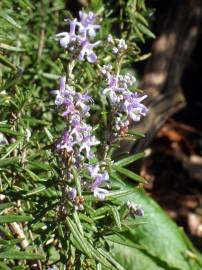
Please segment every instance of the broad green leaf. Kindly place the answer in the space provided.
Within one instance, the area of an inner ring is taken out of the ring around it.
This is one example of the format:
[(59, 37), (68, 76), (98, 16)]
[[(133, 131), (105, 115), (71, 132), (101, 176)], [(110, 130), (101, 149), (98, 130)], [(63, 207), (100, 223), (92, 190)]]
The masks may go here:
[(124, 246), (120, 244), (113, 244), (113, 249), (112, 251), (116, 260), (128, 270), (163, 270), (167, 269), (160, 266), (149, 256), (145, 254), (145, 253), (138, 249), (126, 246)]
[[(135, 189), (134, 193), (121, 198), (120, 200), (125, 202), (132, 201), (136, 203), (141, 204), (145, 212), (144, 221), (148, 222), (139, 226), (134, 230), (130, 230), (130, 232), (122, 233), (126, 240), (124, 241), (127, 246), (127, 240), (130, 247), (131, 242), (140, 246), (142, 250), (144, 250), (143, 255), (148, 257), (152, 259), (153, 265), (157, 265), (157, 269), (166, 269), (193, 270), (200, 270), (202, 266), (197, 261), (201, 262), (201, 258), (200, 254), (196, 251), (192, 250), (191, 252), (195, 255), (197, 259), (187, 255), (190, 248), (182, 236), (181, 232), (177, 226), (153, 200), (143, 191), (139, 189)], [(137, 251), (135, 249), (131, 249), (126, 261), (125, 254), (122, 258), (120, 252), (119, 254), (120, 247), (118, 247), (117, 253), (116, 252), (116, 247), (114, 251), (118, 256), (117, 255), (117, 259), (119, 262), (124, 260), (124, 262), (133, 260)], [(130, 268), (131, 264), (128, 265), (127, 269), (134, 269), (136, 270), (143, 269), (139, 263), (139, 258), (134, 263), (134, 268)], [(136, 263), (139, 265), (136, 268)], [(128, 186), (132, 186), (129, 183)], [(144, 269), (150, 269), (149, 267)]]
[(31, 216), (23, 215), (7, 214), (5, 215), (1, 215), (0, 218), (0, 223), (5, 223), (20, 222), (31, 221), (34, 219)]

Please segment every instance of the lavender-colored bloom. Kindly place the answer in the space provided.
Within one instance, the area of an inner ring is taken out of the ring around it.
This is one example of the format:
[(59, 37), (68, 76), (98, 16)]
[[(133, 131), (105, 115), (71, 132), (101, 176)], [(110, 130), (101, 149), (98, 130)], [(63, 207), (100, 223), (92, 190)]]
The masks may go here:
[(103, 93), (104, 95), (108, 95), (112, 104), (114, 104), (118, 102), (119, 102), (120, 98), (118, 94), (123, 92), (124, 90), (124, 88), (123, 87), (119, 87), (119, 77), (114, 75), (112, 75), (108, 73), (107, 75), (108, 79), (107, 77), (107, 83), (108, 87), (103, 90)]
[(109, 46), (112, 48), (112, 52), (115, 54), (117, 54), (127, 50), (127, 48), (128, 48), (126, 43), (124, 39), (121, 39), (113, 38), (112, 35), (108, 35), (107, 41), (109, 42)]
[(77, 195), (77, 190), (74, 188), (72, 188), (70, 187), (67, 193), (68, 197), (71, 201), (74, 201)]
[(141, 96), (139, 94), (135, 93), (128, 92), (123, 94), (123, 103), (121, 103), (119, 107), (121, 112), (122, 111), (125, 112), (132, 120), (136, 122), (140, 120), (141, 116), (145, 116), (148, 111), (148, 109), (140, 102), (143, 101), (146, 97), (147, 99), (147, 95)]
[(80, 33), (84, 33), (86, 32), (88, 33), (90, 37), (95, 37), (96, 33), (96, 30), (100, 28), (100, 25), (95, 24), (96, 16), (93, 12), (85, 13), (87, 12), (79, 11), (80, 21), (79, 23), (78, 21), (79, 31)]
[(120, 39), (118, 40), (117, 38), (118, 44), (119, 51), (120, 50), (127, 50), (127, 45), (124, 39)]
[(67, 153), (71, 153), (74, 152), (73, 146), (77, 143), (74, 139), (70, 132), (68, 131), (64, 131), (60, 139), (57, 141), (56, 146), (57, 150), (61, 150), (65, 149)]
[[(54, 90), (50, 92), (55, 95), (56, 95), (55, 103), (58, 107), (59, 106), (65, 103), (71, 102), (73, 99), (72, 95), (76, 94), (75, 93), (75, 92), (70, 86), (66, 84), (66, 77), (64, 76), (62, 76), (60, 77), (59, 90)], [(69, 104), (68, 104), (69, 106), (71, 105)]]
[(96, 54), (93, 52), (93, 48), (99, 45), (100, 41), (94, 42), (96, 43), (91, 43), (87, 40), (83, 42), (81, 51), (80, 52), (79, 56), (79, 60), (84, 61), (85, 57), (86, 55), (86, 57), (88, 61), (88, 62), (92, 63), (96, 62), (97, 58)]
[(110, 193), (109, 192), (108, 190), (101, 188), (100, 188), (96, 186), (94, 186), (93, 188), (92, 186), (92, 191), (95, 197), (102, 201), (105, 199), (106, 194)]
[(111, 103), (117, 110), (117, 112), (125, 114), (129, 117), (128, 118), (134, 121), (139, 121), (141, 117), (142, 116), (140, 115), (145, 116), (148, 111), (148, 109), (141, 103), (147, 96), (148, 95), (141, 96), (140, 94), (131, 92), (128, 88), (133, 85), (136, 80), (134, 77), (129, 74), (123, 75), (118, 75), (110, 74), (110, 73), (106, 66), (105, 65), (101, 71), (102, 73), (106, 78), (107, 80), (107, 87), (103, 90), (103, 94), (108, 96)]
[(94, 135), (88, 134), (83, 138), (83, 140), (79, 150), (81, 153), (84, 150), (86, 154), (86, 156), (89, 160), (93, 158), (92, 146), (96, 146), (96, 145), (100, 144), (100, 141), (97, 140)]
[(66, 49), (69, 49), (69, 51), (73, 52), (79, 60), (84, 61), (86, 57), (89, 63), (94, 63), (97, 59), (97, 57), (93, 50), (93, 48), (97, 46), (100, 42), (90, 43), (90, 38), (94, 38), (96, 34), (96, 30), (100, 28), (100, 26), (96, 24), (95, 25), (96, 16), (93, 12), (86, 13), (82, 11), (81, 11), (79, 12), (80, 20), (79, 22), (77, 19), (71, 20), (67, 20), (70, 24), (70, 31), (68, 32), (63, 32), (56, 35), (56, 39), (59, 40), (60, 45)]
[(9, 143), (7, 139), (4, 134), (0, 132), (0, 145), (8, 145)]
[(101, 200), (104, 200), (105, 198), (105, 196), (109, 191), (105, 189), (99, 187), (101, 186), (109, 180), (109, 176), (107, 171), (105, 171), (102, 173), (100, 172), (100, 168), (98, 164), (95, 165), (89, 165), (88, 168), (89, 173), (92, 178), (93, 182), (90, 187), (92, 192), (93, 192), (94, 196)]
[(77, 19), (75, 19), (71, 21), (69, 19), (70, 25), (70, 29), (69, 33), (67, 32), (63, 32), (56, 35), (56, 39), (59, 40), (60, 45), (65, 48), (69, 47), (68, 46), (71, 42), (75, 42), (77, 40), (77, 36), (75, 32), (77, 23)]

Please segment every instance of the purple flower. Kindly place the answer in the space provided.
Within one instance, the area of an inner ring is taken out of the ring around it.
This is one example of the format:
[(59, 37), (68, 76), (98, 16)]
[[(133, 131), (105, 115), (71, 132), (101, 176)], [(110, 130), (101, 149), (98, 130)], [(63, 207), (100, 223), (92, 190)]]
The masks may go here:
[(88, 134), (85, 136), (84, 137), (82, 143), (79, 150), (81, 153), (84, 150), (86, 154), (86, 156), (89, 160), (93, 158), (92, 146), (96, 146), (96, 145), (100, 144), (100, 141), (97, 140), (94, 135)]
[[(104, 66), (101, 71), (103, 75), (107, 78), (107, 87), (103, 90), (103, 94), (108, 96), (111, 103), (116, 109), (117, 113), (119, 113), (119, 118), (123, 113), (123, 118), (124, 118), (124, 113), (130, 119), (134, 121), (139, 121), (141, 117), (142, 116), (140, 115), (145, 116), (148, 111), (148, 109), (141, 103), (147, 96), (148, 95), (141, 96), (140, 94), (131, 92), (128, 88), (133, 85), (135, 81), (136, 81), (134, 77), (129, 74), (123, 75), (118, 75), (110, 74), (110, 69), (106, 66)], [(121, 120), (121, 121), (125, 120), (125, 123), (127, 123), (127, 119), (122, 119)], [(115, 125), (117, 125), (116, 120), (115, 118)], [(127, 130), (127, 125), (125, 127)]]
[(79, 11), (80, 21), (79, 23), (78, 21), (79, 31), (81, 33), (85, 33), (87, 32), (90, 37), (95, 37), (96, 33), (96, 30), (100, 28), (100, 25), (95, 24), (96, 16), (93, 12), (85, 13), (87, 12)]
[(141, 115), (144, 116), (145, 116), (148, 111), (148, 109), (140, 102), (143, 101), (146, 97), (147, 99), (147, 95), (141, 96), (139, 94), (130, 92), (128, 93), (124, 93), (123, 96), (123, 103), (120, 104), (120, 111), (122, 111), (126, 113), (129, 117), (131, 119), (136, 122), (139, 121), (140, 121)]
[(67, 193), (68, 197), (71, 201), (74, 201), (77, 195), (77, 192), (75, 188), (72, 188), (70, 187)]
[(95, 197), (99, 199), (100, 200), (104, 200), (106, 195), (107, 193), (108, 195), (109, 191), (105, 189), (97, 187), (98, 186), (94, 186), (92, 189), (92, 191)]
[(57, 150), (61, 150), (65, 149), (67, 153), (71, 153), (74, 152), (73, 146), (77, 143), (74, 139), (73, 137), (69, 131), (64, 131), (60, 139), (56, 142), (56, 146)]
[(59, 40), (60, 45), (65, 48), (69, 47), (68, 46), (71, 42), (75, 42), (77, 39), (78, 38), (75, 32), (77, 23), (77, 19), (75, 19), (71, 21), (69, 19), (70, 25), (70, 29), (69, 33), (67, 32), (63, 32), (56, 35), (56, 39)]
[(96, 54), (93, 52), (93, 48), (99, 45), (100, 41), (94, 42), (96, 43), (91, 43), (87, 40), (83, 42), (81, 51), (80, 52), (79, 56), (79, 60), (84, 61), (85, 57), (86, 55), (86, 57), (88, 61), (88, 62), (92, 63), (96, 62), (97, 58)]
[(119, 87), (119, 77), (114, 75), (112, 75), (108, 73), (107, 76), (107, 83), (108, 87), (103, 90), (103, 94), (106, 95), (108, 95), (112, 104), (118, 103), (120, 99), (119, 94), (120, 92), (121, 94), (124, 90), (124, 88), (123, 87)]
[(59, 40), (60, 45), (74, 54), (74, 57), (78, 58), (79, 60), (84, 61), (85, 57), (90, 63), (94, 63), (97, 59), (97, 57), (93, 50), (93, 48), (97, 46), (100, 42), (98, 41), (94, 43), (90, 43), (90, 38), (94, 38), (96, 34), (96, 30), (100, 28), (100, 26), (96, 24), (94, 24), (96, 19), (96, 15), (92, 12), (86, 13), (80, 10), (79, 14), (80, 18), (80, 23), (77, 19), (71, 20), (67, 20), (70, 24), (70, 28), (69, 32), (63, 32), (56, 35), (56, 39)]
[(99, 187), (101, 186), (109, 180), (109, 176), (107, 171), (105, 171), (102, 173), (100, 172), (100, 168), (98, 164), (94, 165), (89, 165), (88, 168), (89, 173), (92, 178), (93, 182), (90, 186), (91, 191), (93, 192), (94, 196), (101, 200), (104, 200), (105, 196), (109, 191), (105, 189)]

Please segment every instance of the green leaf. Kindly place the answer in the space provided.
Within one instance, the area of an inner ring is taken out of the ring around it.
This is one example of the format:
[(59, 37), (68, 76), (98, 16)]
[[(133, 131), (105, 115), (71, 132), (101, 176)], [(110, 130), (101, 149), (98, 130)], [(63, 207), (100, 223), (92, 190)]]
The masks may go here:
[(77, 227), (73, 221), (69, 218), (67, 216), (67, 222), (70, 230), (75, 239), (79, 245), (80, 246), (80, 250), (89, 257), (90, 257), (91, 259), (92, 255), (91, 251), (86, 243), (86, 241), (85, 241), (77, 228)]
[[(127, 133), (131, 135), (133, 135), (140, 138), (144, 138), (146, 136), (142, 133), (134, 130), (128, 130), (128, 132)], [(138, 59), (139, 59), (139, 58), (138, 57)]]
[(135, 12), (134, 15), (136, 18), (137, 19), (141, 22), (143, 23), (141, 24), (145, 24), (143, 25), (148, 26), (148, 21), (143, 17), (141, 13), (137, 12)]
[(114, 179), (115, 180), (123, 185), (125, 185), (124, 181), (123, 181), (119, 175), (120, 174), (118, 174), (115, 172), (110, 172), (110, 178)]
[(5, 50), (17, 52), (23, 52), (26, 50), (24, 49), (19, 47), (15, 47), (7, 44), (1, 43), (0, 44), (0, 48)]
[(107, 194), (106, 195), (106, 200), (109, 200), (122, 197), (127, 195), (128, 194), (133, 193), (134, 189), (133, 191), (133, 188), (124, 188), (122, 189), (121, 189), (117, 191), (110, 192)]
[(30, 161), (28, 162), (29, 168), (30, 170), (34, 169), (38, 169), (42, 170), (41, 169), (45, 171), (46, 171), (50, 170), (50, 166), (48, 164), (37, 161)]
[(125, 267), (125, 269), (132, 270), (168, 270), (167, 268), (163, 268), (156, 263), (152, 258), (140, 250), (133, 247), (134, 248), (132, 248), (128, 246), (124, 246), (120, 244), (113, 244), (113, 248), (112, 253), (113, 251), (114, 256), (119, 263)]
[(148, 182), (145, 179), (131, 171), (125, 168), (120, 167), (115, 165), (114, 165), (111, 167), (120, 173), (128, 177), (129, 178), (138, 182), (146, 184)]
[(21, 251), (13, 250), (8, 250), (10, 251), (5, 251), (0, 253), (0, 258), (3, 259), (8, 259), (25, 260), (32, 260), (41, 259), (45, 259), (45, 256), (41, 254), (30, 253)]
[(28, 173), (32, 180), (36, 181), (40, 181), (41, 180), (39, 176), (30, 170), (26, 168), (23, 169)]
[(46, 186), (42, 185), (41, 185), (37, 187), (32, 190), (24, 195), (23, 196), (23, 197), (27, 197), (30, 196), (35, 195), (45, 190), (46, 190)]
[(12, 270), (12, 269), (2, 262), (0, 262), (0, 269), (3, 270)]
[(81, 185), (79, 177), (77, 171), (73, 168), (72, 170), (74, 178), (76, 184), (76, 188), (79, 196), (83, 195), (81, 193)]
[(16, 71), (17, 69), (18, 68), (5, 57), (1, 54), (0, 55), (0, 63)]
[(4, 210), (5, 209), (13, 206), (13, 203), (1, 203), (0, 206), (0, 211)]
[(18, 140), (13, 143), (9, 145), (11, 146), (7, 147), (7, 151), (6, 154), (1, 157), (1, 160), (3, 160), (8, 156), (9, 156), (11, 152), (13, 152), (17, 147), (18, 149), (18, 147), (22, 141), (23, 140)]
[(52, 135), (46, 126), (45, 128), (44, 126), (44, 130), (50, 143), (52, 143), (54, 139)]
[[(95, 249), (80, 232), (77, 227), (75, 223), (69, 218), (67, 216), (67, 222), (70, 230), (76, 241), (75, 242), (76, 245), (78, 245), (79, 249), (90, 258), (94, 257), (96, 260), (100, 262), (107, 267), (112, 267), (111, 266), (111, 265), (106, 258)], [(110, 269), (112, 268), (108, 268)]]
[(73, 214), (73, 217), (79, 231), (83, 236), (84, 234), (81, 222), (80, 223), (80, 219), (76, 210)]
[(122, 229), (121, 224), (121, 222), (118, 210), (116, 207), (112, 206), (110, 206), (114, 219), (116, 224), (120, 231)]
[(137, 26), (140, 31), (147, 36), (151, 38), (155, 38), (155, 35), (146, 27), (142, 24), (140, 23), (138, 23)]
[[(145, 212), (144, 220), (146, 223), (139, 226), (134, 230), (131, 230), (122, 234), (124, 238), (124, 246), (115, 245), (114, 250), (117, 260), (121, 263), (128, 269), (142, 270), (145, 269), (162, 269), (171, 270), (177, 269), (182, 270), (200, 270), (201, 266), (199, 262), (201, 262), (201, 255), (195, 250), (190, 250), (195, 256), (188, 256), (187, 253), (190, 249), (176, 224), (172, 221), (156, 203), (143, 191), (135, 188), (134, 193), (119, 199), (123, 202), (132, 201), (136, 203), (141, 204)], [(125, 245), (131, 246), (131, 242), (140, 246), (141, 252), (135, 248), (126, 248)], [(140, 260), (145, 264), (147, 261), (148, 266), (141, 265)], [(128, 184), (129, 188), (132, 184)], [(150, 262), (152, 266), (149, 266)]]
[(6, 223), (19, 222), (32, 221), (33, 218), (30, 216), (22, 215), (9, 214), (5, 215), (1, 215), (0, 218), (0, 223)]
[(0, 11), (0, 17), (1, 17), (11, 24), (13, 26), (19, 29), (21, 29), (21, 26), (11, 17), (6, 13), (5, 13), (2, 11)]
[(114, 163), (114, 165), (118, 166), (123, 167), (134, 162), (139, 159), (143, 158), (144, 156), (144, 152), (142, 152), (132, 155), (128, 156), (130, 157), (125, 158)]
[(98, 248), (98, 252), (99, 252), (110, 261), (113, 266), (114, 264), (115, 269), (118, 270), (127, 270), (117, 262), (109, 253), (110, 252), (107, 252), (104, 250), (100, 248)]
[(3, 160), (0, 160), (0, 168), (3, 167), (10, 165), (17, 165), (15, 164), (19, 161), (19, 157), (13, 157), (11, 158), (7, 158)]

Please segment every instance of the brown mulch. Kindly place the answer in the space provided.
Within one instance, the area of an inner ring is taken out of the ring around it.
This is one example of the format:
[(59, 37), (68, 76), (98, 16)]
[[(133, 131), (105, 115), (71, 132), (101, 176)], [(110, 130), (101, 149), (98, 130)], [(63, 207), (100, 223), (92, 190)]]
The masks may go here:
[(146, 188), (157, 201), (178, 224), (179, 226), (183, 226), (185, 230), (198, 248), (202, 248), (202, 154), (202, 136), (201, 132), (194, 128), (171, 119), (161, 129), (153, 142), (147, 150), (146, 148), (146, 157), (141, 165), (140, 174), (150, 181)]

